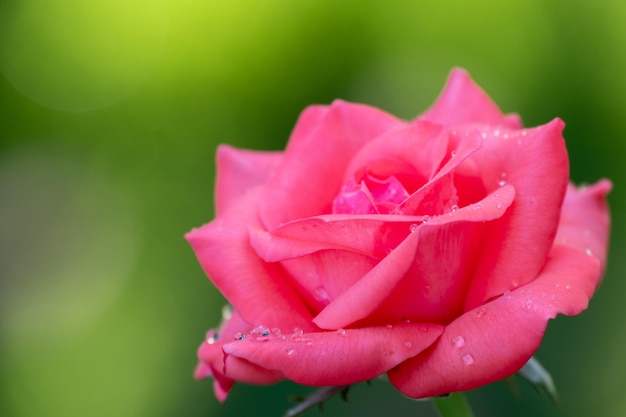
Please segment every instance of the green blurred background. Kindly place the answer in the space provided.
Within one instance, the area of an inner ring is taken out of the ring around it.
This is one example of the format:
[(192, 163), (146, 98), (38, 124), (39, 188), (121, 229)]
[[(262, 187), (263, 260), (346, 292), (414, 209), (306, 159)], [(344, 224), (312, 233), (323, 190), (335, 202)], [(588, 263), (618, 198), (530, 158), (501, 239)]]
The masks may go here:
[[(553, 320), (537, 356), (552, 373), (562, 396), (558, 408), (522, 383), (515, 395), (501, 382), (468, 394), (478, 416), (626, 416), (626, 326), (623, 322), (626, 257), (621, 256), (626, 226), (622, 218), (626, 122), (626, 3), (618, 1), (440, 1), (278, 1), (140, 0), (0, 0), (0, 415), (9, 417), (132, 416), (279, 416), (289, 407), (288, 396), (310, 391), (286, 382), (270, 387), (237, 386), (223, 406), (214, 399), (210, 382), (196, 382), (191, 378), (196, 349), (206, 329), (217, 324), (224, 301), (204, 276), (182, 234), (211, 219), (215, 146), (222, 142), (257, 149), (282, 149), (300, 111), (310, 103), (328, 103), (336, 97), (371, 104), (408, 119), (432, 104), (453, 65), (465, 67), (506, 112), (519, 112), (528, 126), (544, 123), (557, 116), (565, 119), (572, 178), (579, 183), (610, 176), (616, 187), (610, 199), (615, 219), (608, 274), (587, 312), (578, 317)], [(382, 382), (355, 386), (347, 406), (337, 399), (327, 402), (323, 416), (374, 416), (392, 410), (395, 416), (434, 415), (430, 403), (409, 401)]]

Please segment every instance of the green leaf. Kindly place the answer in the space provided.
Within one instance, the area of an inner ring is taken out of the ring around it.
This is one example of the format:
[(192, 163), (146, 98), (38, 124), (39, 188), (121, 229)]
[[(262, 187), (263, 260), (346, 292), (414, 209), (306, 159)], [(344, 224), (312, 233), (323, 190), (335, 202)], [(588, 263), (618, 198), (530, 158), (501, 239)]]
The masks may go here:
[(441, 417), (474, 417), (471, 407), (464, 393), (462, 392), (457, 392), (445, 397), (441, 397), (433, 398), (433, 402)]
[(543, 367), (535, 357), (531, 357), (530, 359), (517, 374), (530, 383), (531, 383), (536, 390), (548, 396), (554, 404), (558, 404), (559, 397), (552, 378), (548, 371)]

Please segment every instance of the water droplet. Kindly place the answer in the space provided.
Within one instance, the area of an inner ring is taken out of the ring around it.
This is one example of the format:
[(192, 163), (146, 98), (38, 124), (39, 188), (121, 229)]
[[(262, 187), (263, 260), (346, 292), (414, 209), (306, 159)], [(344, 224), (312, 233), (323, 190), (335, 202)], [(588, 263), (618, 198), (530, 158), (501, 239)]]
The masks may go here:
[(480, 307), (480, 308), (476, 310), (476, 316), (477, 318), (481, 318), (485, 316), (487, 312), (487, 309), (484, 307)]
[(428, 328), (426, 327), (420, 327), (420, 331), (424, 333), (428, 332)]
[(222, 317), (223, 320), (225, 321), (229, 320), (232, 316), (232, 307), (228, 304), (223, 306), (221, 311)]
[(250, 331), (251, 334), (258, 336), (269, 336), (270, 332), (269, 328), (266, 327), (262, 325), (258, 325), (258, 326), (251, 330)]
[(250, 330), (250, 334), (255, 337), (256, 341), (265, 341), (269, 339), (270, 333), (270, 329), (262, 325), (260, 325)]
[(589, 248), (588, 247), (585, 251), (586, 255), (588, 256), (592, 256), (592, 250)]
[(481, 137), (484, 139), (488, 138), (487, 137), (487, 132), (483, 131), (482, 133), (481, 131)]
[(533, 307), (534, 303), (535, 302), (531, 299), (529, 299), (524, 303), (523, 308), (526, 308), (524, 309), (529, 310)]
[(511, 299), (511, 295), (510, 291), (505, 291), (503, 295), (508, 299)]
[(277, 335), (275, 336), (281, 335), (281, 330), (278, 328), (276, 327), (272, 329), (272, 334)]
[(452, 344), (455, 349), (459, 349), (465, 346), (465, 341), (463, 337), (464, 336), (456, 336), (452, 338), (451, 341)]
[(426, 223), (427, 222), (430, 220), (430, 216), (428, 215), (424, 215), (422, 219), (422, 223)]
[(385, 328), (389, 329), (393, 329), (393, 325), (389, 324), (385, 326), (387, 327)]
[(500, 130), (496, 129), (495, 131), (494, 129), (493, 135), (494, 137), (498, 137), (500, 134)]
[(410, 341), (405, 341), (404, 344), (405, 347), (409, 349), (413, 347), (413, 343)]
[(329, 296), (326, 290), (323, 286), (319, 286), (314, 289), (314, 298), (318, 301), (329, 301)]
[(211, 330), (207, 333), (206, 338), (206, 343), (209, 344), (213, 344), (217, 341), (218, 337), (217, 333), (213, 330)]
[(297, 327), (293, 329), (291, 336), (292, 339), (298, 341), (302, 340), (303, 336), (303, 331), (301, 328)]
[(527, 130), (525, 129), (523, 129), (521, 133), (521, 136), (526, 136), (527, 134)]
[(455, 204), (451, 206), (451, 211), (454, 212), (458, 210), (459, 208), (459, 206)]
[(566, 291), (567, 290), (570, 290), (571, 288), (571, 286), (568, 282), (565, 286)]
[(413, 233), (417, 231), (419, 226), (416, 224), (411, 224), (410, 227), (410, 232)]
[(554, 295), (553, 293), (550, 298), (551, 301), (554, 301), (556, 297), (555, 293)]
[(241, 333), (242, 332), (238, 332), (234, 335), (233, 339), (236, 340), (244, 340), (245, 338), (245, 334)]
[(337, 334), (341, 336), (345, 336), (346, 334), (346, 330), (342, 328), (341, 328), (337, 330)]
[(450, 155), (452, 156), (450, 157), (455, 157), (456, 153), (456, 151), (452, 150)]
[(556, 283), (555, 286), (556, 288), (560, 288), (560, 284), (558, 283)]
[(496, 208), (499, 209), (502, 207), (502, 204), (499, 202), (496, 203)]
[(306, 346), (312, 346), (313, 344), (313, 340), (309, 338), (305, 338), (307, 339), (304, 339)]
[(498, 181), (498, 185), (502, 187), (503, 186), (507, 184), (506, 179), (507, 175), (506, 172), (502, 172)]
[(463, 364), (468, 366), (473, 364), (474, 363), (474, 359), (472, 355), (468, 354), (464, 355), (461, 357)]
[(475, 209), (480, 209), (482, 208), (482, 204), (481, 203), (478, 203), (475, 205)]
[(504, 133), (503, 135), (503, 139), (507, 140), (509, 139), (509, 135), (508, 133)]
[(285, 350), (288, 356), (289, 355), (293, 355), (295, 352), (293, 346), (289, 345), (285, 348)]

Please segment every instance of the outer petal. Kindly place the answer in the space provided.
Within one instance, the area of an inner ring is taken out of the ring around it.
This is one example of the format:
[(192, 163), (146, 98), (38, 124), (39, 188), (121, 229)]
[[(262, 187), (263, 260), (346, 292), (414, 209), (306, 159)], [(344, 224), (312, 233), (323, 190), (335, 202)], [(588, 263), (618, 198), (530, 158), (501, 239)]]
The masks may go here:
[(574, 315), (585, 309), (600, 276), (601, 266), (597, 259), (563, 246), (556, 246), (551, 252), (546, 266), (535, 281), (464, 314), (447, 326), (441, 338), (430, 350), (407, 361), (389, 373), (390, 381), (404, 394), (414, 398), (421, 398), (472, 389), (509, 376), (519, 370), (538, 348), (549, 320), (559, 313)]
[[(321, 328), (335, 328), (347, 326), (372, 314), (390, 295), (399, 290), (406, 291), (406, 288), (396, 288), (414, 263), (415, 259), (421, 259), (433, 256), (432, 249), (441, 246), (440, 242), (432, 241), (423, 243), (419, 242), (420, 233), (411, 233), (404, 241), (363, 278), (330, 303), (313, 321)], [(425, 224), (426, 227), (441, 227), (447, 223), (462, 222), (480, 222), (492, 220), (501, 216), (513, 200), (515, 193), (512, 186), (504, 186), (502, 190), (489, 196), (479, 203), (438, 217)], [(410, 276), (406, 278), (413, 283), (410, 289), (415, 295), (414, 303), (419, 303), (422, 291), (417, 287), (421, 284), (435, 284), (440, 275), (432, 275), (436, 272), (420, 268), (421, 277)], [(444, 254), (437, 255), (444, 257), (441, 262), (449, 261), (448, 256), (459, 256), (454, 251), (458, 247), (451, 247), (446, 250)], [(421, 229), (417, 224), (409, 227), (417, 232)], [(432, 264), (437, 259), (428, 259), (427, 264)], [(432, 238), (438, 238), (438, 234), (427, 234)], [(376, 321), (375, 316), (368, 319)]]
[(421, 223), (426, 219), (422, 216), (380, 215), (327, 215), (308, 218), (288, 223), (270, 232), (256, 231), (251, 235), (251, 242), (258, 254), (266, 261), (272, 262), (295, 258), (326, 249), (349, 250), (368, 256), (380, 259), (387, 255), (387, 250), (395, 247), (406, 238), (409, 232), (407, 224)]
[(334, 299), (348, 288), (361, 279), (375, 267), (379, 260), (350, 251), (344, 250), (323, 250), (299, 258), (282, 261), (281, 265), (304, 289), (303, 293), (307, 294), (308, 303), (315, 314), (323, 309)]
[(468, 124), (482, 123), (491, 125), (504, 126), (515, 129), (520, 127), (518, 118), (514, 116), (504, 116), (498, 107), (480, 87), (473, 81), (465, 70), (457, 68), (451, 72), (443, 91), (431, 108), (418, 118), (448, 126), (458, 126)]
[(225, 401), (229, 391), (236, 381), (252, 384), (271, 384), (285, 378), (281, 374), (274, 371), (269, 371), (252, 364), (244, 362), (234, 364), (234, 366), (228, 367), (228, 374), (226, 370), (226, 358), (222, 349), (224, 344), (232, 342), (236, 333), (248, 333), (251, 327), (237, 312), (233, 311), (232, 316), (220, 325), (219, 335), (212, 331), (198, 349), (198, 356), (200, 362), (195, 371), (195, 378), (202, 379), (210, 376), (214, 376), (214, 388), (215, 394), (219, 401)]
[(480, 246), (483, 224), (474, 222), (459, 221), (438, 225), (425, 224), (418, 228), (419, 241), (411, 263), (405, 274), (398, 280), (390, 294), (376, 308), (368, 317), (357, 324), (393, 322), (408, 318), (414, 321), (447, 324), (463, 312), (463, 303), (468, 286), (471, 279)]
[(424, 217), (415, 217), (392, 215), (355, 216), (351, 215), (327, 215), (288, 223), (270, 232), (258, 231), (251, 235), (251, 243), (261, 258), (269, 262), (279, 262), (304, 289), (313, 311), (318, 312), (365, 275), (394, 248), (398, 246), (409, 234), (411, 224), (422, 224)]
[(248, 228), (259, 228), (256, 209), (261, 188), (257, 187), (247, 193), (226, 213), (205, 226), (193, 230), (186, 235), (206, 273), (219, 290), (248, 323), (270, 326), (301, 327), (308, 330), (314, 330), (315, 326), (311, 324), (311, 315), (288, 279), (277, 265), (269, 264), (260, 259), (250, 245)]
[(245, 340), (230, 343), (224, 346), (224, 351), (230, 355), (247, 360), (264, 368), (281, 372), (289, 379), (299, 384), (319, 386), (326, 385), (345, 385), (363, 381), (376, 377), (419, 353), (432, 344), (441, 334), (442, 326), (430, 324), (409, 324), (403, 323), (398, 325), (355, 329), (340, 329), (336, 331), (300, 334), (296, 337), (288, 336), (282, 339), (275, 337), (265, 341)]
[(606, 262), (607, 248), (610, 219), (608, 208), (605, 198), (612, 186), (609, 180), (602, 180), (594, 185), (578, 189), (574, 185), (569, 185), (563, 205), (559, 226), (555, 240), (555, 244), (561, 244), (579, 250), (587, 255), (596, 257), (604, 266)]
[(216, 156), (217, 174), (215, 190), (215, 195), (216, 211), (217, 215), (222, 213), (227, 209), (229, 205), (238, 200), (240, 196), (255, 186), (263, 184), (271, 175), (282, 160), (282, 152), (265, 152), (237, 149), (227, 145), (220, 145), (217, 150)]
[(301, 116), (287, 146), (283, 163), (268, 182), (267, 191), (260, 202), (259, 213), (262, 223), (269, 229), (292, 220), (330, 212), (332, 201), (341, 188), (344, 171), (350, 159), (366, 143), (390, 129), (401, 127), (405, 124), (392, 116), (377, 109), (368, 106), (336, 101), (328, 108), (316, 106), (307, 109)]
[(499, 179), (504, 179), (516, 188), (516, 199), (512, 206), (502, 218), (489, 224), (481, 257), (466, 302), (466, 310), (473, 308), (498, 295), (527, 283), (536, 277), (543, 265), (554, 239), (569, 175), (567, 153), (562, 135), (563, 123), (558, 118), (546, 125), (518, 133), (513, 137), (485, 136), (482, 150), (469, 157), (481, 170), (485, 186), (497, 190)]

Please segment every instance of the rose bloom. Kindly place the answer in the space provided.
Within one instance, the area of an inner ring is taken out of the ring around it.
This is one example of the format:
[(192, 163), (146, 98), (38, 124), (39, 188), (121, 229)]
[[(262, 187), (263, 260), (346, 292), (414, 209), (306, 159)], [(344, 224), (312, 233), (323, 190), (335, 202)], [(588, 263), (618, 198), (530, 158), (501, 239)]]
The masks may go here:
[(285, 379), (312, 386), (341, 386), (371, 379), (386, 373), (397, 390), (415, 399), (472, 389), (514, 374), (526, 363), (539, 346), (549, 320), (559, 314), (576, 315), (586, 308), (604, 272), (610, 218), (604, 198), (612, 186), (607, 179), (581, 189), (569, 184), (568, 158), (562, 133), (564, 124), (559, 118), (536, 128), (523, 128), (518, 115), (505, 115), (462, 69), (453, 70), (442, 94), (430, 109), (409, 123), (370, 106), (337, 101), (328, 106), (310, 106), (301, 114), (284, 152), (249, 151), (222, 145), (217, 150), (216, 219), (186, 235), (207, 275), (233, 307), (216, 330), (210, 330), (200, 348), (196, 378), (213, 377), (216, 396), (222, 402), (235, 382), (267, 385)]

